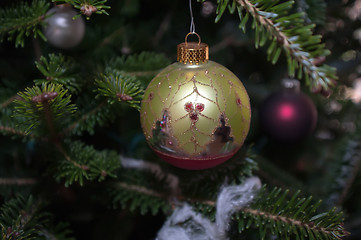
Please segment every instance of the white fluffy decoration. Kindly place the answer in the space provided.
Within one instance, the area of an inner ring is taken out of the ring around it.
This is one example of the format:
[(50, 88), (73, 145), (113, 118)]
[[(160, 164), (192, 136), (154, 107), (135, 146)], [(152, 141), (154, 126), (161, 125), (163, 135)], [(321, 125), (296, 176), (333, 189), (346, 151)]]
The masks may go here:
[(245, 181), (242, 185), (232, 186), (226, 186), (222, 188), (218, 196), (216, 207), (216, 218), (215, 223), (210, 222), (210, 220), (195, 212), (192, 209), (188, 204), (184, 204), (181, 208), (176, 209), (165, 223), (158, 233), (156, 240), (170, 240), (168, 239), (177, 240), (227, 240), (227, 232), (232, 214), (249, 204), (254, 198), (261, 185), (259, 178), (255, 177), (251, 177)]
[(199, 214), (194, 212), (188, 204), (184, 204), (183, 207), (176, 209), (167, 221), (159, 232), (156, 240), (196, 240), (210, 240), (217, 239), (213, 237), (218, 235), (213, 223), (212, 223), (206, 218)]

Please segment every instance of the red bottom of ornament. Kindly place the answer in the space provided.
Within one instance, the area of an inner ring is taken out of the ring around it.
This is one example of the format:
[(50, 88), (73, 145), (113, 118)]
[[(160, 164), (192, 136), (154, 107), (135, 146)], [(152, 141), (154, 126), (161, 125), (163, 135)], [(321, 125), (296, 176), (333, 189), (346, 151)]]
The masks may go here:
[(229, 153), (213, 157), (199, 157), (195, 158), (181, 157), (176, 157), (172, 155), (164, 153), (161, 152), (155, 149), (153, 149), (156, 154), (161, 158), (167, 162), (177, 167), (189, 170), (200, 170), (214, 167), (226, 161), (232, 157), (239, 149), (235, 149), (235, 150)]

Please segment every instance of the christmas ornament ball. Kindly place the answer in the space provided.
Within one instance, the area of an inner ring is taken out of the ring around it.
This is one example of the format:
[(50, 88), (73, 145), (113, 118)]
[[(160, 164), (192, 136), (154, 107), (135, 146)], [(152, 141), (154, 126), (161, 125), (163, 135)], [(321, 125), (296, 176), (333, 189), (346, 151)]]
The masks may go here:
[(173, 165), (181, 168), (193, 170), (210, 168), (222, 163), (230, 158), (241, 148), (249, 130), (251, 113), (249, 98), (243, 84), (233, 73), (223, 66), (215, 62), (208, 60), (208, 46), (203, 43), (196, 43), (186, 42), (178, 45), (178, 62), (171, 64), (158, 74), (150, 83), (145, 92), (141, 105), (141, 123), (144, 134), (150, 146), (158, 156)]
[[(282, 90), (282, 91), (271, 94), (263, 103), (260, 108), (259, 117), (261, 127), (263, 130), (270, 138), (280, 142), (290, 142), (290, 143), (299, 141), (311, 134), (315, 127), (317, 122), (317, 111), (315, 106), (311, 100), (304, 94), (299, 91), (299, 85), (291, 88)], [(294, 81), (291, 85), (295, 83)]]
[(44, 34), (48, 40), (50, 44), (58, 48), (63, 49), (69, 49), (74, 47), (80, 43), (84, 35), (85, 31), (85, 24), (83, 18), (79, 17), (75, 19), (72, 18), (78, 14), (71, 6), (66, 4), (61, 4), (63, 5), (58, 5), (49, 10), (46, 15), (49, 16), (45, 20)]

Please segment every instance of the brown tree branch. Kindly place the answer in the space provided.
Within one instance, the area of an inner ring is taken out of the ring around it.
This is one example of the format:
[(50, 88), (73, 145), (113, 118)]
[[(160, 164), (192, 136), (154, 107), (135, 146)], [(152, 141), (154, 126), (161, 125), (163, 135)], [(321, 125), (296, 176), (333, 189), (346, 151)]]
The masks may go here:
[(89, 116), (93, 115), (99, 111), (105, 104), (106, 106), (106, 101), (104, 101), (87, 113), (83, 115), (82, 116), (82, 117), (73, 123), (68, 127), (61, 132), (60, 135), (61, 136), (63, 136), (70, 132), (76, 128), (78, 124), (86, 120)]
[(1, 108), (5, 108), (9, 105), (15, 100), (18, 99), (16, 100), (20, 100), (21, 98), (20, 96), (16, 95), (13, 96), (6, 100), (1, 104)]
[(0, 178), (0, 185), (33, 185), (37, 182), (36, 179), (30, 178)]

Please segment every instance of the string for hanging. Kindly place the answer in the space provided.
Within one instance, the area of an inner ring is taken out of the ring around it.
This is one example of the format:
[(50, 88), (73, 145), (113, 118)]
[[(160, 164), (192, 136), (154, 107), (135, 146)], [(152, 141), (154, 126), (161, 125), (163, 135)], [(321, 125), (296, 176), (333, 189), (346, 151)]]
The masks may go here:
[(192, 0), (189, 0), (189, 6), (191, 18), (190, 31), (190, 33), (195, 33), (195, 26), (193, 14), (192, 7)]

